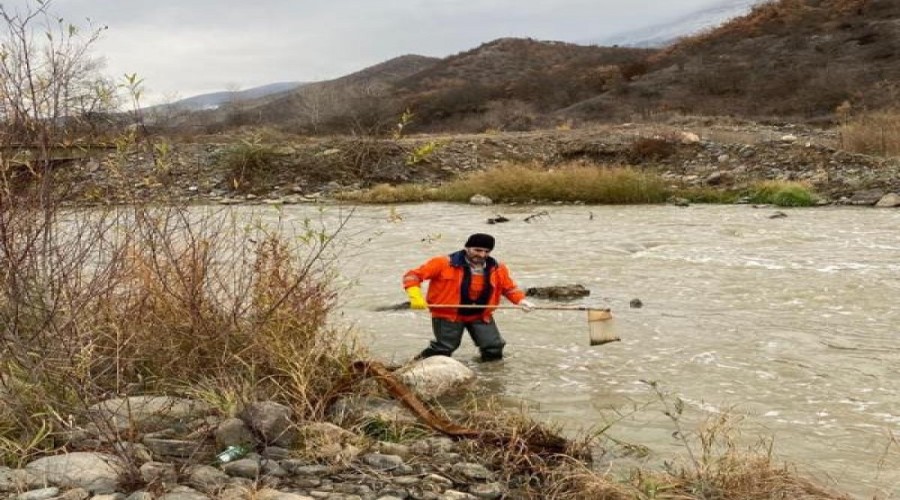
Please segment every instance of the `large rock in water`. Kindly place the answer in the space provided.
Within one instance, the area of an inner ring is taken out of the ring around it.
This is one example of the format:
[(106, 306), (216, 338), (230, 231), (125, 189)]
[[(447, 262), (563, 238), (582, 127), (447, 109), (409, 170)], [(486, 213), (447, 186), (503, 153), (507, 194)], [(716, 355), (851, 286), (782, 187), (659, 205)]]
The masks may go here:
[(554, 300), (572, 300), (590, 295), (590, 291), (582, 285), (578, 284), (566, 285), (543, 287), (534, 287), (526, 289), (526, 296)]
[(400, 380), (408, 386), (416, 396), (423, 400), (432, 400), (467, 389), (474, 383), (476, 377), (473, 371), (455, 359), (445, 356), (432, 356), (413, 363), (397, 371), (396, 374)]

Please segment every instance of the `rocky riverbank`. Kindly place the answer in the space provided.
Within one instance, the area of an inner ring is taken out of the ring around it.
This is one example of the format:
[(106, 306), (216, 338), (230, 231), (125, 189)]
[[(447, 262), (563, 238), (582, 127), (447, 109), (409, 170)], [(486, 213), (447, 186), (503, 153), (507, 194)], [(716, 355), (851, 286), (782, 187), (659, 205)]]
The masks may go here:
[[(475, 373), (460, 363), (444, 356), (421, 360), (396, 372), (408, 401), (406, 406), (363, 383), (364, 390), (337, 400), (323, 422), (297, 422), (288, 406), (272, 401), (249, 402), (233, 417), (200, 400), (165, 396), (139, 396), (112, 398), (89, 407), (87, 422), (73, 422), (65, 452), (32, 460), (20, 469), (0, 468), (0, 492), (18, 499), (188, 500), (227, 499), (301, 500), (310, 499), (347, 500), (537, 498), (539, 462), (563, 467), (567, 462), (529, 448), (528, 436), (514, 437), (505, 444), (522, 448), (505, 452), (512, 456), (531, 457), (532, 464), (520, 464), (516, 471), (484, 449), (490, 445), (473, 430), (467, 439), (454, 439), (429, 430), (410, 408), (467, 389), (474, 381)], [(241, 450), (227, 458), (219, 453), (228, 448)], [(610, 483), (610, 493), (618, 490)]]
[[(789, 473), (766, 458), (728, 454), (707, 464), (711, 471), (642, 471), (631, 477), (615, 477), (608, 471), (610, 456), (592, 462), (587, 441), (572, 443), (536, 425), (521, 426), (522, 419), (506, 420), (482, 410), (470, 413), (453, 411), (466, 426), (457, 424), (422, 403), (458, 394), (473, 384), (474, 372), (455, 360), (440, 356), (414, 362), (388, 375), (384, 366), (368, 368), (375, 377), (354, 382), (356, 390), (335, 401), (323, 420), (298, 422), (289, 407), (274, 401), (246, 401), (233, 415), (196, 398), (145, 395), (116, 397), (90, 406), (86, 419), (71, 420), (64, 449), (27, 461), (22, 468), (0, 467), (0, 494), (19, 500), (315, 500), (387, 500), (570, 499), (606, 498), (613, 500), (643, 498), (647, 488), (663, 488), (679, 498), (707, 498), (700, 491), (717, 491), (727, 498), (789, 498), (848, 499)], [(379, 381), (394, 397), (373, 389), (373, 378)]]
[[(328, 199), (337, 192), (368, 187), (381, 183), (397, 184), (406, 183), (436, 184), (507, 162), (533, 162), (546, 168), (573, 162), (630, 166), (658, 174), (678, 185), (731, 189), (756, 180), (786, 180), (806, 182), (820, 196), (823, 204), (873, 205), (893, 193), (882, 205), (900, 206), (900, 161), (842, 151), (837, 133), (788, 125), (779, 127), (748, 124), (711, 126), (700, 123), (687, 123), (674, 126), (628, 124), (588, 129), (469, 135), (425, 136), (380, 139), (365, 137), (307, 138), (256, 135), (251, 142), (233, 137), (204, 137), (190, 143), (166, 143), (166, 147), (133, 147), (117, 152), (101, 152), (57, 169), (68, 187), (66, 193), (68, 202), (82, 204), (140, 201), (215, 204), (285, 204), (314, 202)], [(233, 151), (243, 147), (265, 152), (265, 162), (253, 176), (237, 173)]]

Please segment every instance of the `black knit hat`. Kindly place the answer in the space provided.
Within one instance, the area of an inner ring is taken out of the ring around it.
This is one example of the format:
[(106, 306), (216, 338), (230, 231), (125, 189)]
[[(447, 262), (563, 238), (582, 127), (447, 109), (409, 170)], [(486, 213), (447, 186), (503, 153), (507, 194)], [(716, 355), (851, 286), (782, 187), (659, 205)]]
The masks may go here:
[(495, 241), (494, 237), (488, 234), (480, 233), (476, 233), (469, 236), (464, 246), (467, 247), (471, 247), (484, 248), (492, 251), (495, 245)]

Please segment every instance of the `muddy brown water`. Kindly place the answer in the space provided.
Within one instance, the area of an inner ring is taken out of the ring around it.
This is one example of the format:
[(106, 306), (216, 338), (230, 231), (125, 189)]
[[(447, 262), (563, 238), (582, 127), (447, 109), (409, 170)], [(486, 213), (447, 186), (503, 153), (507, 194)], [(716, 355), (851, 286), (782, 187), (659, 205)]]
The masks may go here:
[[(512, 406), (526, 405), (535, 417), (559, 424), (574, 433), (614, 423), (608, 433), (616, 439), (650, 449), (646, 458), (624, 457), (614, 446), (613, 468), (639, 462), (652, 467), (686, 452), (675, 431), (690, 432), (707, 419), (726, 412), (740, 421), (740, 442), (749, 444), (760, 438), (773, 439), (775, 456), (820, 481), (862, 498), (900, 496), (900, 446), (891, 436), (900, 435), (900, 306), (900, 210), (840, 207), (794, 209), (742, 206), (476, 206), (439, 204), (357, 207), (343, 232), (339, 270), (344, 285), (338, 320), (355, 326), (378, 360), (405, 362), (425, 346), (431, 334), (427, 314), (411, 311), (376, 312), (378, 307), (402, 302), (401, 274), (432, 256), (457, 250), (470, 232), (490, 232), (498, 238), (494, 255), (508, 264), (521, 287), (579, 283), (592, 293), (579, 303), (611, 307), (622, 342), (590, 347), (584, 312), (502, 310), (495, 315), (508, 344), (505, 361), (481, 365), (468, 337), (455, 357), (477, 372), (481, 391), (496, 395)], [(664, 414), (663, 402), (648, 382), (654, 381), (670, 405), (679, 397), (686, 405), (678, 424)], [(320, 216), (316, 208), (290, 205), (279, 212), (288, 222)], [(326, 209), (326, 225), (348, 212), (348, 207)], [(500, 214), (511, 221), (490, 226), (485, 221)], [(634, 297), (643, 301), (643, 308), (628, 307)], [(277, 217), (265, 210), (252, 209), (264, 218)], [(524, 222), (528, 216), (542, 212), (547, 214)]]

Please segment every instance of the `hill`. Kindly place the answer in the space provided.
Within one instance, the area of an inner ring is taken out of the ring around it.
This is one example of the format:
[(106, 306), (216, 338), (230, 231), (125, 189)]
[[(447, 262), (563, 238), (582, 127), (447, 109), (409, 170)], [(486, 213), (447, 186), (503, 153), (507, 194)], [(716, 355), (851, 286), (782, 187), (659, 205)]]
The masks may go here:
[(627, 121), (671, 114), (728, 116), (757, 120), (833, 123), (841, 112), (880, 109), (894, 105), (900, 85), (900, 3), (894, 0), (781, 0), (754, 5), (748, 14), (661, 49), (587, 46), (561, 42), (505, 38), (441, 59), (412, 55), (399, 57), (335, 80), (310, 84), (272, 98), (245, 101), (216, 111), (191, 115), (190, 121), (203, 123), (207, 131), (248, 124), (272, 126), (286, 132), (311, 134), (359, 133), (387, 133), (402, 124), (405, 132), (481, 132), (489, 130), (526, 130), (589, 123)]
[(427, 69), (398, 82), (395, 95), (404, 107), (415, 111), (417, 130), (436, 131), (451, 129), (474, 130), (494, 129), (523, 130), (547, 124), (540, 118), (552, 111), (572, 104), (608, 90), (628, 78), (634, 67), (655, 51), (644, 49), (586, 46), (568, 43), (527, 39), (505, 38), (486, 43), (476, 48), (444, 59)]
[(671, 111), (688, 114), (707, 114), (803, 121), (832, 121), (837, 108), (876, 109), (892, 105), (895, 101), (900, 75), (900, 4), (894, 0), (781, 0), (756, 6), (747, 14), (706, 33), (684, 39), (648, 59), (648, 71), (618, 91), (584, 102), (566, 111), (582, 118), (596, 117), (598, 110), (613, 110), (624, 115), (642, 110)]

